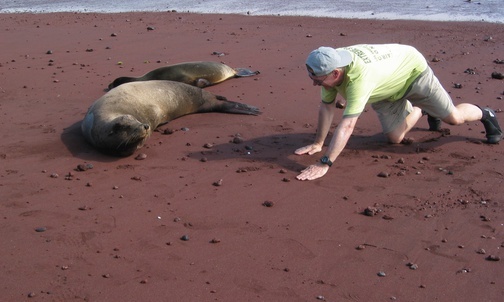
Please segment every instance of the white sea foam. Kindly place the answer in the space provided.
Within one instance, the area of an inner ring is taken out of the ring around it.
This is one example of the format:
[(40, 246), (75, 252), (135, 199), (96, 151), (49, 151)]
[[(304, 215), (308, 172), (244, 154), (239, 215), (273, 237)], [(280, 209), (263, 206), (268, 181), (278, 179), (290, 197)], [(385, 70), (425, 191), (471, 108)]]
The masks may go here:
[(433, 0), (415, 1), (393, 0), (374, 1), (354, 0), (257, 0), (253, 1), (243, 0), (143, 0), (124, 0), (117, 2), (98, 0), (0, 0), (0, 13), (36, 12), (93, 12), (108, 13), (135, 11), (166, 11), (175, 10), (180, 12), (237, 14), (252, 15), (307, 16), (342, 18), (373, 19), (385, 19), (392, 20), (396, 19), (442, 21), (482, 21), (496, 23), (504, 23), (504, 4), (502, 0), (483, 0), (479, 1), (461, 0)]

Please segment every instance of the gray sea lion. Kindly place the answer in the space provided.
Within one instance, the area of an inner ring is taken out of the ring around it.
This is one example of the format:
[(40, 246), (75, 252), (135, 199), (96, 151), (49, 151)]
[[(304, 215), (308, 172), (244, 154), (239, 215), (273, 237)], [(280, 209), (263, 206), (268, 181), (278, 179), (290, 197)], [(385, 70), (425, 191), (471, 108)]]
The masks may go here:
[(88, 110), (81, 125), (82, 132), (87, 141), (102, 152), (117, 156), (127, 156), (133, 154), (137, 149), (141, 148), (146, 140), (157, 127), (181, 116), (194, 113), (217, 112), (257, 115), (261, 113), (258, 108), (241, 103), (230, 101), (224, 97), (215, 95), (200, 88), (183, 83), (171, 81), (147, 81), (127, 83), (111, 90), (94, 102)]
[(231, 78), (252, 76), (260, 73), (258, 71), (254, 71), (244, 68), (232, 68), (222, 63), (216, 62), (209, 62), (204, 61), (200, 62), (187, 62), (158, 68), (151, 71), (140, 77), (120, 77), (114, 80), (107, 88), (112, 89), (122, 84), (135, 81), (166, 80), (176, 81), (202, 88), (219, 83)]

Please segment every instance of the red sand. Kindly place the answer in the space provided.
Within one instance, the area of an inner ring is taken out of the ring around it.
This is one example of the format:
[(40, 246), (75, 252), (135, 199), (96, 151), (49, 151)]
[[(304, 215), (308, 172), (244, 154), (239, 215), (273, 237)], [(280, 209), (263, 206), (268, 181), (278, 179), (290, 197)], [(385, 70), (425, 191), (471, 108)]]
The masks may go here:
[[(320, 92), (308, 79), (303, 63), (309, 51), (321, 45), (342, 46), (360, 43), (404, 43), (419, 48), (456, 102), (471, 102), (495, 108), (502, 123), (504, 81), (490, 78), (492, 71), (504, 72), (504, 66), (492, 62), (503, 57), (504, 28), (502, 24), (358, 20), (317, 18), (182, 14), (166, 13), (94, 14), (2, 14), (0, 20), (2, 48), (0, 55), (0, 110), (2, 131), (0, 185), (1, 198), (0, 293), (2, 301), (312, 301), (500, 301), (504, 295), (504, 261), (487, 261), (488, 256), (504, 257), (503, 152), (502, 145), (485, 145), (480, 122), (450, 128), (452, 135), (444, 137), (426, 131), (427, 121), (422, 120), (410, 135), (417, 143), (397, 146), (386, 143), (372, 109), (363, 114), (349, 145), (325, 177), (308, 183), (294, 180), (299, 171), (322, 156), (294, 156), (293, 151), (313, 140)], [(144, 161), (104, 156), (90, 147), (80, 134), (79, 125), (88, 107), (117, 76), (137, 76), (163, 65), (196, 60), (221, 61), (233, 67), (248, 67), (262, 72), (254, 78), (234, 79), (206, 89), (258, 107), (265, 113), (258, 117), (214, 113), (187, 116), (173, 121), (161, 129), (190, 128), (167, 135), (155, 132), (139, 152), (148, 155)], [(83, 172), (74, 171), (78, 164), (91, 163), (94, 168)], [(380, 210), (372, 217), (361, 214), (369, 206)], [(238, 132), (246, 140), (241, 144), (229, 143)], [(380, 172), (391, 173), (389, 178), (377, 177)], [(262, 206), (264, 201), (273, 201), (273, 207)], [(223, 52), (227, 55), (218, 58), (212, 52)], [(222, 186), (212, 185), (222, 178)], [(476, 74), (464, 73), (470, 67)], [(407, 264), (418, 264), (416, 271)], [(205, 150), (206, 142), (215, 146)]]

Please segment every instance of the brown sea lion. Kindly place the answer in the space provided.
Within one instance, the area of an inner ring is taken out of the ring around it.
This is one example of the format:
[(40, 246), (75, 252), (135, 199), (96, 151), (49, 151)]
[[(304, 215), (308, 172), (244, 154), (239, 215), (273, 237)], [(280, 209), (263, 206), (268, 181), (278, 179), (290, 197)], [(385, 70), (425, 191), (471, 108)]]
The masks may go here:
[(111, 90), (94, 102), (87, 112), (81, 126), (82, 132), (87, 141), (102, 152), (117, 156), (127, 156), (133, 154), (137, 149), (141, 148), (146, 140), (157, 127), (181, 116), (194, 113), (215, 112), (223, 112), (228, 113), (257, 115), (261, 113), (258, 108), (241, 103), (230, 101), (224, 97), (215, 95), (200, 88), (183, 83), (171, 81), (147, 81), (127, 83)]
[(236, 68), (234, 69), (222, 63), (216, 62), (187, 62), (158, 68), (151, 71), (140, 77), (120, 77), (114, 80), (107, 88), (112, 89), (122, 84), (135, 81), (164, 80), (168, 80), (180, 82), (202, 88), (222, 82), (230, 78), (252, 76), (260, 73), (258, 72), (243, 68)]

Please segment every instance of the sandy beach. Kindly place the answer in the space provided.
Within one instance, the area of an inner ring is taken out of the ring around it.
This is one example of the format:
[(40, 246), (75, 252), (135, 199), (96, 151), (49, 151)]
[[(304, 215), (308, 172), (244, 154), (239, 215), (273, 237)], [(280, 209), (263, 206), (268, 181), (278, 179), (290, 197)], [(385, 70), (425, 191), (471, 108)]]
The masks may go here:
[[(449, 136), (427, 131), (426, 118), (408, 135), (415, 140), (412, 145), (388, 145), (372, 108), (362, 114), (348, 146), (324, 178), (308, 182), (297, 181), (294, 176), (323, 155), (295, 156), (292, 151), (313, 141), (316, 128), (320, 89), (308, 79), (304, 63), (308, 53), (319, 46), (343, 46), (361, 43), (399, 43), (412, 45), (421, 51), (455, 103), (466, 102), (494, 108), (503, 126), (504, 80), (491, 78), (492, 71), (503, 73), (504, 24), (481, 23), (354, 20), (320, 18), (190, 14), (167, 12), (106, 14), (65, 13), (49, 14), (2, 14), (0, 20), (0, 117), (1, 133), (0, 156), (0, 294), (2, 301), (435, 301), (500, 301), (504, 295), (504, 182), (503, 145), (487, 145), (481, 122), (449, 127)], [(204, 89), (261, 108), (262, 116), (211, 113), (188, 115), (162, 126), (133, 157), (120, 158), (104, 155), (86, 143), (79, 126), (89, 106), (104, 93), (109, 83), (119, 76), (139, 76), (158, 67), (188, 61), (216, 61), (260, 71), (258, 76), (233, 79)], [(232, 141), (237, 134), (244, 139), (240, 144)], [(143, 161), (135, 158), (140, 152), (147, 156)], [(78, 172), (79, 164), (91, 168)]]

